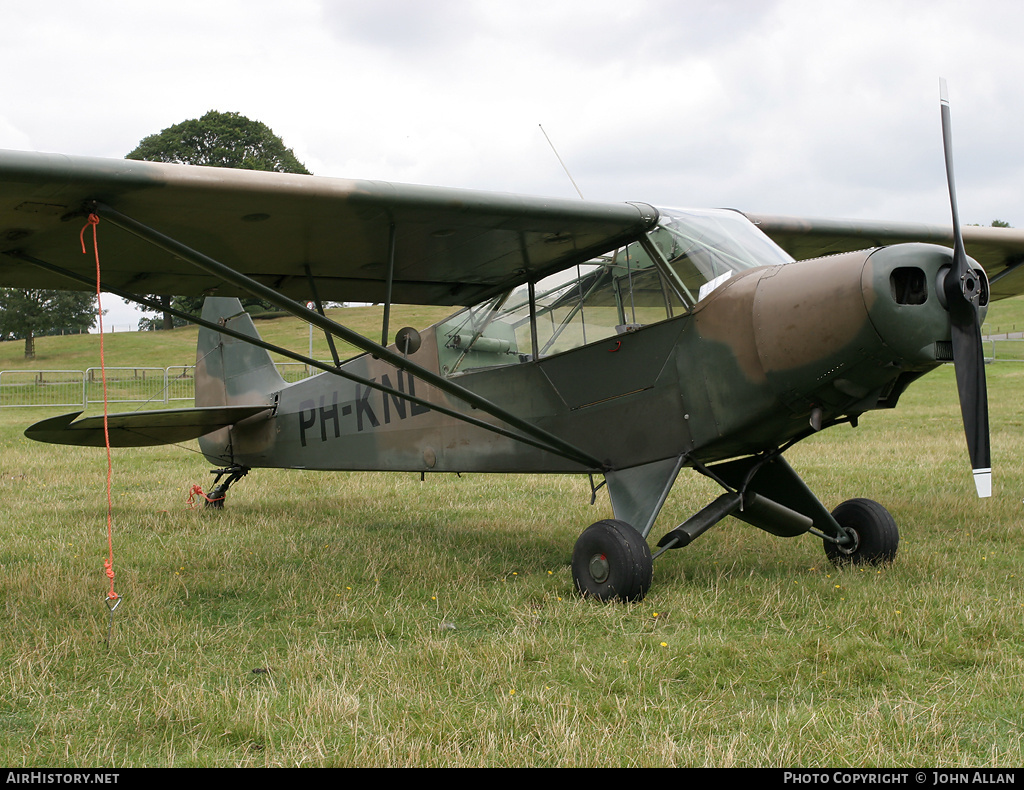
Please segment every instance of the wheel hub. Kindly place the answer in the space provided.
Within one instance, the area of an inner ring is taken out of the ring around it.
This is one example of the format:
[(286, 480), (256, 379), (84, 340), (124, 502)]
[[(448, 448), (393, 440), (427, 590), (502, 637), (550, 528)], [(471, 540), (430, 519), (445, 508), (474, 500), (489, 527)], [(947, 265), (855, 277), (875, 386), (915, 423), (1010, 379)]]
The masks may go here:
[(594, 554), (589, 561), (589, 571), (592, 578), (596, 583), (602, 583), (606, 581), (609, 575), (610, 570), (606, 555), (604, 554)]
[(850, 540), (848, 543), (838, 543), (837, 548), (839, 552), (845, 555), (851, 555), (857, 552), (860, 545), (860, 537), (858, 531), (852, 528), (846, 528), (845, 532)]

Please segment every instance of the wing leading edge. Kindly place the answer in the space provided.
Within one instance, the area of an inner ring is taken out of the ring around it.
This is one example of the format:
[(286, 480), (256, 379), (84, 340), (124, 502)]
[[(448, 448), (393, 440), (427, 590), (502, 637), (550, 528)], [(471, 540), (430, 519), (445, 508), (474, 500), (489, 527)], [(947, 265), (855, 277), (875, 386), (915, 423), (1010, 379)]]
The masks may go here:
[[(73, 280), (59, 281), (22, 261), (33, 257), (81, 274), (93, 271), (78, 242), (83, 207), (90, 201), (100, 202), (294, 299), (309, 299), (311, 276), (323, 300), (384, 301), (389, 265), (394, 265), (392, 300), (397, 303), (466, 305), (530, 279), (591, 258), (631, 240), (657, 223), (658, 211), (644, 204), (592, 202), (367, 181), (0, 150), (0, 253), (19, 253), (21, 260), (0, 254), (0, 286), (83, 288)], [(225, 283), (111, 226), (100, 238), (104, 281), (115, 287), (140, 293), (237, 295)]]
[[(872, 247), (911, 242), (933, 243), (953, 247), (953, 227), (915, 223), (809, 218), (757, 214), (744, 212), (745, 216), (797, 260), (801, 260)], [(1024, 230), (974, 226), (962, 226), (962, 234), (967, 253), (984, 267), (989, 278), (992, 299), (1004, 299), (1024, 292)]]
[[(78, 237), (83, 206), (96, 200), (294, 299), (309, 299), (311, 276), (323, 300), (380, 302), (386, 298), (389, 264), (394, 260), (392, 302), (415, 304), (465, 305), (620, 246), (654, 226), (659, 212), (643, 203), (603, 203), (402, 184), (0, 150), (0, 286), (84, 288), (82, 283), (45, 272), (23, 261), (33, 257), (83, 275), (94, 273), (88, 256), (81, 255)], [(888, 244), (922, 241), (952, 246), (952, 228), (934, 225), (744, 214), (797, 260)], [(241, 295), (232, 286), (111, 226), (100, 239), (105, 281), (109, 285), (138, 293)], [(1024, 230), (967, 226), (962, 230), (967, 252), (988, 271), (993, 300), (1024, 293)]]

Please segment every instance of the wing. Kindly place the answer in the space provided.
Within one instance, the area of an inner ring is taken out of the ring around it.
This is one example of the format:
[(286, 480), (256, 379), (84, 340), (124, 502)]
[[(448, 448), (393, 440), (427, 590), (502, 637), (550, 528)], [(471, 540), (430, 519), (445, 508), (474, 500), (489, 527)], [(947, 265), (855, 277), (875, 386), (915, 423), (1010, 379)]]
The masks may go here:
[[(951, 227), (912, 223), (895, 223), (874, 221), (803, 218), (744, 213), (751, 221), (796, 259), (800, 260), (843, 252), (899, 243), (923, 242), (953, 247), (953, 233)], [(986, 269), (990, 282), (992, 299), (1001, 299), (1024, 293), (1024, 230), (973, 226), (963, 226), (962, 231), (967, 253)]]
[[(0, 286), (82, 289), (81, 283), (56, 278), (25, 262), (26, 256), (94, 277), (93, 256), (82, 255), (78, 234), (84, 222), (83, 205), (96, 200), (284, 294), (303, 301), (310, 298), (310, 275), (322, 299), (376, 302), (384, 300), (394, 231), (394, 303), (468, 305), (539, 275), (583, 261), (629, 241), (656, 223), (658, 212), (646, 204), (611, 204), (331, 178), (0, 150), (0, 253), (18, 253), (20, 258), (0, 254)], [(101, 223), (99, 244), (105, 283), (139, 294), (198, 294), (239, 295), (223, 282), (117, 228)]]

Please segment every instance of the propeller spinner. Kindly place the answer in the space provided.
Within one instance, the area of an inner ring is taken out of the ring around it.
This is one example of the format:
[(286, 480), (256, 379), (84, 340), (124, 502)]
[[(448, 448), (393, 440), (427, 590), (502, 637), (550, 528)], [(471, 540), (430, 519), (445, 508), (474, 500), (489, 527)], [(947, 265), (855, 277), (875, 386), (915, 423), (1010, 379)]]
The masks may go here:
[(987, 497), (991, 495), (991, 465), (987, 394), (981, 333), (981, 308), (987, 300), (987, 282), (985, 275), (972, 267), (965, 250), (959, 220), (953, 171), (950, 110), (945, 79), (940, 79), (940, 104), (945, 163), (951, 206), (954, 237), (953, 262), (943, 281), (943, 290), (951, 321), (951, 331), (954, 365), (968, 450), (978, 496)]

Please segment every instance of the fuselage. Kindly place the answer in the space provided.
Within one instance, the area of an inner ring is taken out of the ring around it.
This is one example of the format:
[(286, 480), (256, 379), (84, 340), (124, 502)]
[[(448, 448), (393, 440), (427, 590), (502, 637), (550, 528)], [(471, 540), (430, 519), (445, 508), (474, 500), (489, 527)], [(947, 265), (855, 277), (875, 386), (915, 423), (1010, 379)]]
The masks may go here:
[[(699, 214), (687, 215), (683, 230), (669, 228), (588, 268), (578, 267), (468, 309), (422, 332), (422, 345), (407, 357), (415, 366), (446, 377), (501, 408), (576, 446), (601, 463), (591, 466), (461, 421), (415, 402), (327, 373), (266, 393), (272, 415), (242, 423), (202, 441), (210, 460), (244, 465), (348, 470), (532, 472), (583, 472), (623, 469), (674, 456), (707, 463), (773, 448), (808, 431), (878, 408), (892, 407), (907, 384), (949, 358), (949, 317), (936, 286), (952, 258), (950, 249), (911, 243), (793, 263), (765, 237), (737, 242), (740, 253), (731, 248), (734, 220), (748, 224), (740, 215), (714, 221), (729, 232), (701, 234)], [(417, 379), (416, 374), (365, 354), (343, 363), (344, 372), (498, 425), (502, 422)], [(215, 395), (197, 396), (197, 406), (252, 399), (252, 391), (235, 391), (229, 384)]]

